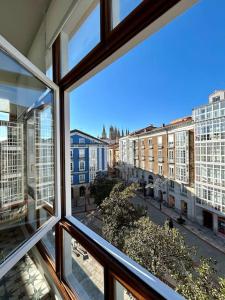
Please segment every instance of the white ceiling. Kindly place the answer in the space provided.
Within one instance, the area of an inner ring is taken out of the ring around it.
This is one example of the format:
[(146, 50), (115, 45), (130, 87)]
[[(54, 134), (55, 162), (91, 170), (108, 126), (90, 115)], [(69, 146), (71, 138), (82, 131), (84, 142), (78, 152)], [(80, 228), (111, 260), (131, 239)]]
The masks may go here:
[(0, 34), (4, 37), (14, 46), (21, 52), (26, 56), (32, 44), (32, 42), (41, 24), (42, 20), (49, 5), (52, 0), (0, 0)]

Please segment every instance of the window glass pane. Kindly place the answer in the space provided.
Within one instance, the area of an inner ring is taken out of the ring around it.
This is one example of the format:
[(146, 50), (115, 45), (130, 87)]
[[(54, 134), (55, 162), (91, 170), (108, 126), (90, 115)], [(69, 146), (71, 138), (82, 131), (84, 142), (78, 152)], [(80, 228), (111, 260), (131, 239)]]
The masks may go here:
[(13, 268), (0, 279), (0, 299), (4, 300), (21, 299), (50, 299), (51, 289), (43, 273), (36, 264), (35, 256), (33, 252), (29, 251)]
[(142, 1), (143, 0), (112, 0), (112, 13), (113, 23), (113, 27), (115, 27), (135, 9)]
[(115, 279), (114, 283), (115, 299), (118, 300), (136, 300), (137, 298), (132, 295), (121, 283), (116, 280)]
[[(0, 81), (0, 238), (1, 262), (13, 251), (31, 235), (27, 233), (38, 228), (48, 220), (54, 212), (54, 203), (55, 199), (54, 188), (54, 147), (53, 104), (54, 96), (53, 92), (16, 62), (5, 53), (0, 50), (0, 71), (2, 74)], [(40, 210), (46, 208), (52, 212), (40, 217)]]
[(86, 251), (86, 249), (73, 238), (70, 236), (68, 232), (64, 230), (63, 235), (64, 233), (64, 276), (66, 280), (78, 296), (79, 299), (88, 299), (93, 300), (100, 299), (98, 300), (104, 299), (104, 270), (102, 266)]
[(53, 260), (55, 260), (55, 227), (53, 227), (52, 230), (51, 230), (47, 233), (46, 234), (42, 239), (42, 241), (47, 249), (48, 253), (49, 253)]
[[(92, 1), (82, 1), (77, 5), (79, 6), (75, 12), (66, 24), (64, 28), (61, 36), (62, 40), (62, 50), (61, 48), (62, 56), (62, 74), (63, 76), (81, 61), (100, 41), (100, 6), (99, 1), (90, 0)], [(80, 13), (78, 17), (77, 12), (80, 8)]]
[[(183, 282), (182, 274), (187, 274), (197, 282), (201, 282), (201, 269), (205, 265), (200, 258), (211, 259), (206, 265), (216, 269), (215, 282), (216, 288), (220, 276), (225, 277), (225, 256), (222, 261), (218, 250), (223, 242), (225, 217), (224, 187), (225, 183), (224, 176), (224, 116), (220, 114), (225, 98), (225, 88), (220, 86), (225, 76), (224, 42), (220, 48), (211, 46), (223, 37), (225, 21), (217, 5), (208, 0), (200, 2), (155, 33), (139, 45), (69, 92), (70, 104), (70, 129), (73, 166), (71, 192), (72, 215), (89, 227), (162, 280), (175, 288), (173, 281), (168, 274), (177, 279), (183, 287), (180, 291), (186, 297), (184, 286), (192, 287), (192, 282)], [(160, 245), (157, 249), (158, 253), (155, 262), (151, 254), (155, 244)], [(216, 68), (216, 63), (209, 60), (212, 54), (221, 68)], [(81, 148), (85, 150), (82, 158), (78, 155)], [(127, 187), (135, 189), (133, 195)], [(211, 243), (204, 243), (203, 237)], [(224, 1), (219, 2), (225, 8)], [(182, 90), (188, 84), (190, 88)], [(169, 50), (165, 52), (165, 44)], [(195, 246), (196, 254), (192, 253)]]

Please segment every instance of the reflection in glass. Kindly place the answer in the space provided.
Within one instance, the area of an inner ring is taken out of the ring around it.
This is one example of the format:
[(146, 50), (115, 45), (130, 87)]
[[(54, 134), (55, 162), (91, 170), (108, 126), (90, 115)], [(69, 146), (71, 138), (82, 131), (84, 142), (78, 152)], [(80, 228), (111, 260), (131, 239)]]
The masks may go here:
[(23, 242), (31, 235), (27, 233), (40, 227), (51, 215), (48, 213), (40, 223), (40, 210), (47, 209), (53, 213), (54, 207), (54, 142), (53, 135), (54, 131), (53, 124), (53, 92), (26, 70), (4, 52), (0, 50), (0, 158), (0, 263)]
[(81, 244), (80, 244), (74, 239), (64, 230), (64, 276), (66, 280), (74, 290), (79, 299), (94, 300), (98, 299), (99, 300), (104, 299), (104, 270), (102, 266), (86, 251)]
[(42, 240), (44, 243), (48, 251), (48, 252), (51, 256), (54, 261), (55, 259), (55, 227), (53, 227), (52, 230), (51, 230), (46, 234), (45, 235), (42, 239)]
[(16, 265), (7, 272), (0, 280), (0, 299), (3, 300), (24, 299), (22, 300), (31, 299), (52, 299), (51, 294), (51, 289), (42, 271), (36, 263), (36, 258), (33, 252), (29, 251), (23, 258), (18, 261)]
[(115, 27), (125, 18), (143, 1), (141, 0), (112, 0), (112, 8), (113, 28)]
[(115, 299), (118, 300), (135, 300), (136, 298), (121, 284), (116, 279), (114, 282), (115, 286), (114, 284)]

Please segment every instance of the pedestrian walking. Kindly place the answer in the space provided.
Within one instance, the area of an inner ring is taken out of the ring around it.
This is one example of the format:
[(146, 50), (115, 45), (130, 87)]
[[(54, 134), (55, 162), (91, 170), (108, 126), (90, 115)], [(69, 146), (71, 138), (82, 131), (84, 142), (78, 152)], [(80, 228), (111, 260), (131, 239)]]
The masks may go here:
[(170, 216), (168, 224), (170, 229), (174, 229), (172, 228), (174, 227), (172, 218)]

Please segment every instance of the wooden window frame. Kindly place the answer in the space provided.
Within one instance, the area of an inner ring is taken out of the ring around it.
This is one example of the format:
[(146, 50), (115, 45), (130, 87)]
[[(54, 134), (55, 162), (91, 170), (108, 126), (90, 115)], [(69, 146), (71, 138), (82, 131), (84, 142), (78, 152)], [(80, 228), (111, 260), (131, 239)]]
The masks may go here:
[(60, 110), (61, 138), (60, 142), (61, 146), (61, 203), (62, 219), (55, 227), (56, 250), (54, 263), (52, 259), (42, 241), (37, 246), (48, 267), (54, 281), (59, 290), (65, 299), (76, 299), (75, 295), (63, 277), (63, 230), (65, 230), (83, 246), (104, 268), (105, 299), (114, 299), (114, 280), (118, 281), (138, 299), (166, 299), (157, 292), (124, 266), (105, 250), (102, 248), (93, 240), (76, 227), (65, 217), (66, 213), (66, 187), (65, 167), (65, 102), (64, 93), (69, 89), (118, 50), (160, 17), (182, 0), (144, 0), (123, 20), (114, 28), (112, 28), (112, 9), (111, 0), (100, 0), (100, 43), (93, 49), (76, 65), (63, 77), (61, 77), (61, 41), (59, 35), (53, 44), (52, 50), (53, 64), (53, 81), (60, 87)]

